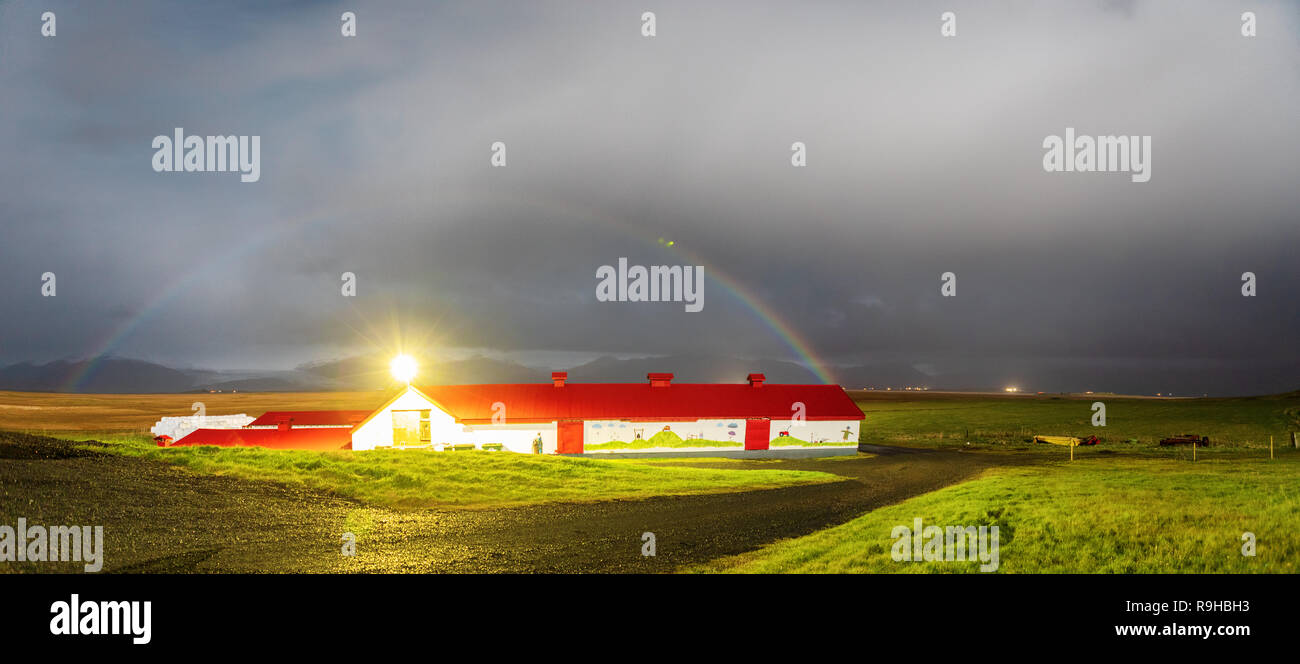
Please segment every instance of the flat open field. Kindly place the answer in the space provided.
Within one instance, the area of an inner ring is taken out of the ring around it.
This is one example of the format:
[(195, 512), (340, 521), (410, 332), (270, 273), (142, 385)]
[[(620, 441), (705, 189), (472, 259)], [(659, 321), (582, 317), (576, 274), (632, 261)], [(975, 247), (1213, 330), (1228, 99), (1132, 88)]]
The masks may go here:
[[(1034, 435), (1096, 435), (1110, 445), (1134, 439), (1147, 447), (1172, 434), (1191, 433), (1210, 437), (1212, 446), (1267, 448), (1270, 434), (1278, 446), (1290, 444), (1290, 431), (1300, 431), (1300, 393), (1244, 398), (1167, 399), (1105, 395), (996, 395), (920, 392), (850, 391), (851, 395), (866, 414), (862, 438), (864, 442), (943, 446), (1023, 444)], [(1105, 404), (1106, 426), (1092, 427), (1093, 402)]]
[(208, 415), (245, 413), (255, 417), (270, 410), (375, 409), (393, 395), (387, 391), (360, 392), (276, 393), (216, 393), (128, 395), (108, 394), (61, 394), (0, 391), (0, 430), (37, 433), (48, 432), (144, 433), (163, 416), (187, 416), (195, 414), (191, 405), (202, 401)]
[[(160, 415), (186, 415), (195, 400), (205, 401), (208, 414), (259, 413), (271, 409), (368, 408), (383, 403), (385, 393), (319, 394), (81, 395), (0, 393), (0, 427), (108, 444), (73, 445), (50, 438), (0, 434), (0, 516), (58, 523), (103, 523), (111, 533), (109, 571), (637, 571), (876, 572), (971, 571), (971, 564), (901, 565), (889, 557), (890, 529), (920, 516), (930, 525), (1000, 525), (1004, 572), (1295, 572), (1300, 558), (1300, 531), (1294, 528), (1300, 478), (1300, 453), (1289, 448), (1289, 431), (1300, 429), (1300, 394), (1238, 399), (1160, 399), (1102, 396), (1020, 396), (854, 392), (866, 415), (862, 438), (877, 456), (795, 461), (679, 459), (671, 462), (545, 458), (499, 453), (314, 453), (204, 448), (163, 450), (149, 445), (143, 433)], [(1033, 434), (1097, 434), (1102, 445), (1077, 449), (1074, 463), (1067, 448), (1026, 443)], [(1160, 448), (1154, 441), (1179, 432), (1209, 436), (1214, 443), (1192, 460), (1190, 447)], [(358, 534), (358, 557), (340, 559), (337, 549), (340, 532)], [(660, 553), (651, 559), (639, 555), (640, 532), (656, 532)], [(1093, 400), (1107, 404), (1107, 427), (1091, 426)], [(1258, 556), (1240, 556), (1241, 534), (1258, 537)], [(12, 571), (68, 571), (29, 565)], [(1276, 459), (1269, 460), (1269, 435), (1274, 437)]]

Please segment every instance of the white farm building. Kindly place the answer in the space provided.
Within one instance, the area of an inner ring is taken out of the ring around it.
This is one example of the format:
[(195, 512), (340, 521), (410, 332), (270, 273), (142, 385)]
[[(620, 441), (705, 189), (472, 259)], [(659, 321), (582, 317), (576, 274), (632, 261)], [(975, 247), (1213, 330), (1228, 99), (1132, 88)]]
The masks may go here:
[(645, 384), (568, 383), (566, 372), (554, 372), (550, 384), (515, 384), (407, 386), (376, 411), (304, 411), (267, 413), (246, 428), (227, 430), (203, 429), (175, 443), (179, 445), (261, 445), (271, 447), (311, 449), (447, 448), (470, 447), (533, 453), (539, 440), (542, 453), (581, 454), (587, 444), (647, 440), (661, 432), (670, 432), (686, 440), (733, 441), (747, 449), (767, 449), (772, 441), (787, 436), (813, 442), (841, 441), (853, 445), (858, 439), (863, 413), (838, 385), (768, 385), (762, 374), (750, 374), (744, 384), (672, 384), (672, 373), (650, 373)]

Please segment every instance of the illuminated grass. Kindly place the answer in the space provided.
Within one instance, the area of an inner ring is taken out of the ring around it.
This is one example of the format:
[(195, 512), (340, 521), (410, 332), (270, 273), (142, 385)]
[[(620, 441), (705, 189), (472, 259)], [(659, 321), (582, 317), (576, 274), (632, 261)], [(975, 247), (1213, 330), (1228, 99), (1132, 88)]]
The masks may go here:
[[(698, 570), (763, 573), (890, 573), (979, 572), (977, 562), (896, 562), (891, 559), (892, 529), (921, 517), (926, 525), (951, 526), (998, 525), (1000, 533), (1000, 573), (1232, 573), (1251, 572), (1294, 573), (1300, 570), (1300, 533), (1295, 516), (1300, 509), (1300, 453), (1287, 453), (1274, 461), (1251, 459), (1192, 462), (1158, 459), (1097, 459), (1054, 465), (987, 470), (980, 478), (871, 512), (846, 524), (712, 563)], [(1257, 556), (1242, 556), (1243, 532), (1255, 533)]]
[(253, 447), (197, 447), (161, 448), (139, 439), (134, 442), (116, 442), (94, 449), (166, 462), (195, 472), (301, 485), (382, 506), (401, 508), (442, 507), (489, 507), (556, 502), (574, 502), (644, 498), (656, 496), (728, 492), (838, 481), (842, 479), (829, 473), (766, 469), (744, 470), (667, 467), (592, 459), (477, 451), (449, 453), (420, 450), (392, 450), (323, 452), (278, 450)]

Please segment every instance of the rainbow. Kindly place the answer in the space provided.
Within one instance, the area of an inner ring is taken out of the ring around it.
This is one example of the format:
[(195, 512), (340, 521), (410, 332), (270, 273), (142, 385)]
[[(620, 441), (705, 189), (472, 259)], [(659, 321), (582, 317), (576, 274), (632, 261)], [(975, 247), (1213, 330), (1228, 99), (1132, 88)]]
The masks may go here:
[[(810, 370), (823, 384), (837, 383), (827, 364), (818, 359), (811, 343), (755, 292), (721, 269), (673, 242), (664, 242), (659, 238), (651, 239), (638, 228), (624, 220), (569, 203), (560, 203), (534, 196), (526, 200), (527, 204), (566, 214), (578, 214), (623, 228), (628, 234), (676, 253), (691, 264), (704, 266), (706, 276), (747, 309), (798, 358), (798, 362)], [(61, 391), (75, 391), (120, 344), (192, 286), (230, 262), (259, 250), (290, 229), (320, 224), (314, 215), (305, 215), (295, 220), (279, 223), (278, 230), (252, 237), (249, 241), (212, 256), (199, 268), (188, 271), (184, 278), (175, 280), (162, 289), (134, 316), (112, 329), (104, 339), (93, 345), (93, 350), (82, 368), (70, 375), (61, 387)], [(501, 197), (501, 192), (496, 191), (491, 196)]]
[(800, 335), (792, 324), (780, 317), (777, 311), (750, 289), (744, 287), (741, 282), (715, 266), (707, 263), (696, 255), (680, 248), (674, 243), (669, 249), (677, 253), (692, 264), (705, 266), (705, 277), (720, 285), (723, 289), (744, 306), (771, 331), (777, 336), (822, 383), (833, 384), (837, 382), (825, 364), (818, 359), (810, 342)]
[(302, 225), (299, 219), (290, 222), (278, 232), (272, 231), (251, 238), (248, 242), (236, 245), (227, 251), (214, 254), (197, 269), (188, 270), (183, 278), (171, 281), (157, 292), (138, 313), (110, 330), (109, 334), (92, 346), (93, 350), (81, 368), (69, 375), (59, 390), (65, 392), (76, 391), (82, 384), (114, 350), (144, 324), (165, 309), (167, 305), (210, 274), (234, 260), (253, 253), (284, 233), (284, 228)]
[[(524, 206), (537, 207), (564, 215), (584, 217), (621, 228), (624, 232), (648, 244), (655, 245), (673, 251), (692, 264), (706, 266), (705, 275), (746, 308), (794, 353), (799, 363), (806, 367), (824, 384), (837, 384), (828, 363), (821, 361), (808, 340), (798, 332), (796, 327), (785, 319), (750, 288), (746, 288), (740, 281), (697, 255), (682, 248), (675, 242), (664, 242), (662, 238), (652, 238), (642, 229), (622, 218), (606, 214), (587, 206), (582, 206), (569, 201), (560, 201), (535, 196), (525, 199), (515, 197)], [(484, 192), (496, 197), (502, 197), (501, 191)]]

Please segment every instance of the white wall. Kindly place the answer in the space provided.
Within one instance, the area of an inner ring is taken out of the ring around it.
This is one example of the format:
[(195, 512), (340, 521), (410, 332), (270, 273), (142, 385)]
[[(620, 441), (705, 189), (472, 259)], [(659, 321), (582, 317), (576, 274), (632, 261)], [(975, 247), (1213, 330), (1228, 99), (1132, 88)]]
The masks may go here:
[(555, 422), (545, 423), (510, 424), (506, 425), (477, 425), (464, 427), (465, 431), (463, 442), (471, 442), (481, 447), (485, 443), (501, 443), (508, 451), (533, 454), (533, 442), (539, 433), (543, 440), (543, 453), (549, 454), (557, 452), (557, 427)]
[(480, 447), (485, 443), (501, 443), (506, 450), (522, 453), (532, 453), (532, 442), (541, 433), (544, 453), (554, 453), (556, 449), (556, 423), (485, 425), (466, 426), (456, 423), (453, 417), (440, 409), (415, 390), (409, 389), (354, 432), (352, 438), (352, 450), (367, 450), (393, 446), (393, 431), (392, 410), (430, 410), (431, 441), (437, 449), (444, 443), (470, 443)]
[[(345, 424), (337, 425), (298, 425), (292, 425), (292, 429), (307, 429), (330, 428), (351, 428), (352, 425)], [(264, 425), (250, 426), (246, 428), (257, 430), (274, 429), (278, 429), (278, 424), (276, 425)]]
[(697, 439), (720, 441), (734, 441), (739, 445), (743, 445), (745, 433), (745, 419), (733, 419), (715, 420), (711, 419), (692, 421), (628, 421), (612, 420), (588, 421), (584, 423), (584, 444), (591, 445), (614, 441), (631, 442), (636, 440), (635, 432), (640, 429), (642, 439), (647, 440), (663, 430), (665, 426), (684, 440)]
[(455, 423), (454, 419), (414, 390), (408, 388), (405, 392), (353, 432), (352, 437), (352, 450), (370, 450), (379, 447), (391, 447), (393, 443), (393, 427), (392, 410), (430, 410), (431, 440), (442, 441), (459, 434), (461, 427)]
[[(773, 444), (780, 444), (779, 432), (788, 430), (791, 437), (810, 442), (839, 443), (845, 445), (857, 445), (859, 438), (861, 420), (847, 421), (841, 420), (835, 421), (807, 420), (800, 423), (788, 420), (771, 420), (771, 435)], [(846, 428), (850, 431), (846, 441), (844, 432)]]
[(256, 419), (243, 413), (228, 415), (200, 415), (167, 417), (162, 418), (149, 430), (154, 436), (168, 435), (177, 440), (200, 428), (213, 429), (233, 429), (242, 428)]
[[(642, 430), (642, 438), (647, 440), (667, 426), (683, 440), (698, 439), (714, 441), (732, 441), (743, 447), (746, 433), (746, 419), (710, 419), (694, 421), (633, 422), (613, 420), (589, 421), (584, 424), (584, 443), (589, 445), (615, 441), (630, 442), (634, 440), (636, 429)], [(770, 422), (770, 440), (775, 443), (780, 443), (779, 431), (788, 429), (792, 437), (811, 442), (840, 442), (846, 445), (857, 445), (861, 421), (806, 421), (799, 423), (788, 420), (774, 420)], [(850, 431), (847, 442), (844, 440), (846, 427)]]

